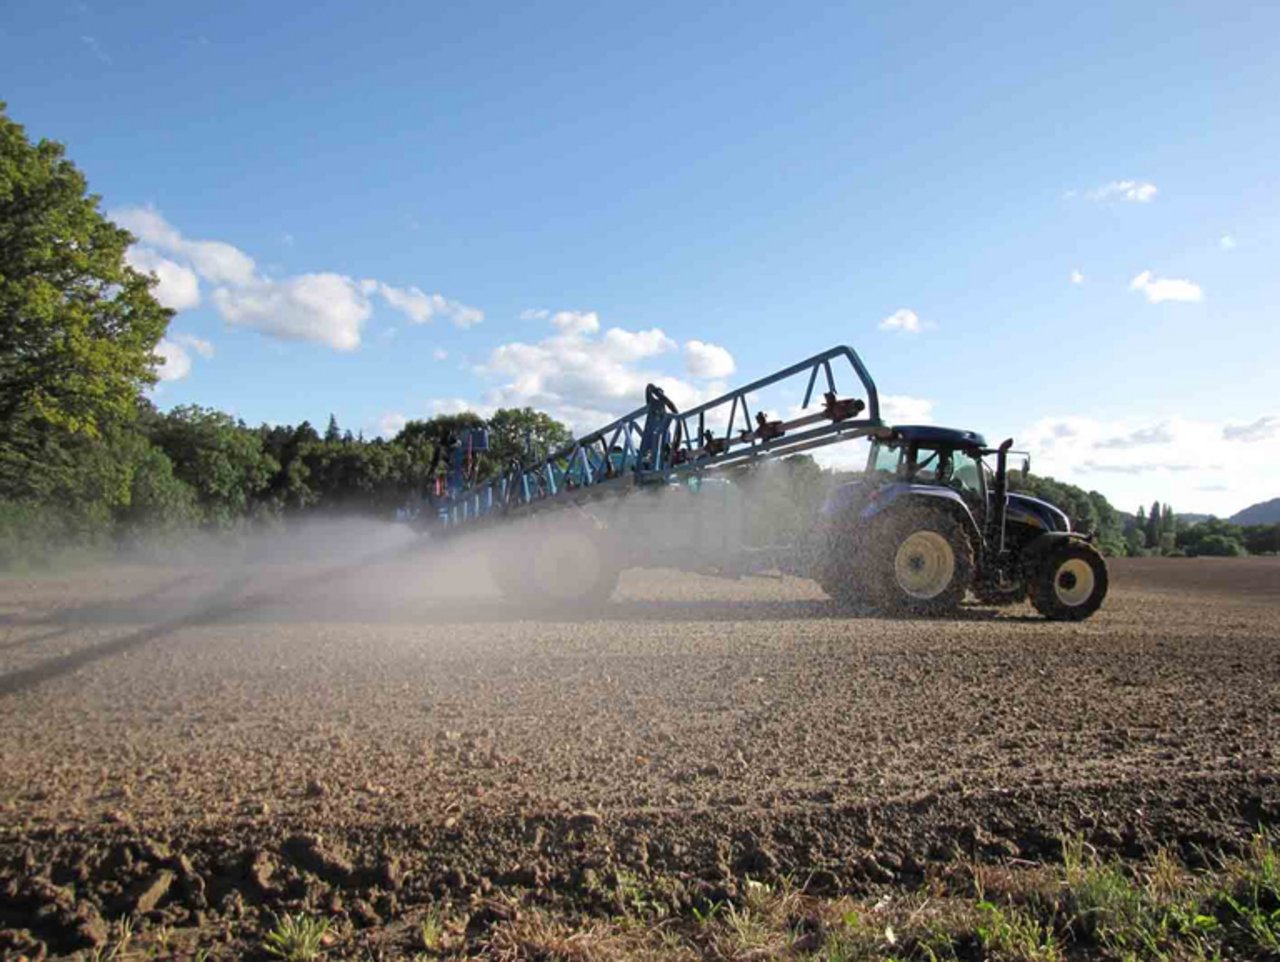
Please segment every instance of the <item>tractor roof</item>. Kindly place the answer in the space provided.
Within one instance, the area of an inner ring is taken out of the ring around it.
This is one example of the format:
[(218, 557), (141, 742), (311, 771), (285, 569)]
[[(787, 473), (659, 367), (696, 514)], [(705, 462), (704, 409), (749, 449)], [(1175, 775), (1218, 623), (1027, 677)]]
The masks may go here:
[(986, 448), (986, 442), (982, 435), (975, 432), (929, 425), (899, 425), (892, 428), (895, 437), (908, 442), (941, 445), (952, 445), (958, 447), (973, 447)]

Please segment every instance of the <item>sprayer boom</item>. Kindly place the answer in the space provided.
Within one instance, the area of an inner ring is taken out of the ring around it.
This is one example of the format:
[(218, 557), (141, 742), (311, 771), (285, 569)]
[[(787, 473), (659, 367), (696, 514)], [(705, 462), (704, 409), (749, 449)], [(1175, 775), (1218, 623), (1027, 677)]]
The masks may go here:
[[(647, 386), (644, 406), (531, 463), (512, 464), (501, 476), (466, 486), (464, 478), (451, 479), (448, 495), (435, 501), (441, 525), (450, 528), (623, 494), (639, 486), (663, 484), (749, 462), (781, 457), (865, 436), (882, 428), (876, 385), (858, 355), (848, 346), (838, 346), (682, 412), (658, 386)], [(795, 413), (791, 420), (769, 419), (764, 404)], [(851, 388), (850, 375), (857, 381), (865, 398), (844, 395), (841, 387)], [(818, 402), (814, 395), (817, 388), (825, 388)]]

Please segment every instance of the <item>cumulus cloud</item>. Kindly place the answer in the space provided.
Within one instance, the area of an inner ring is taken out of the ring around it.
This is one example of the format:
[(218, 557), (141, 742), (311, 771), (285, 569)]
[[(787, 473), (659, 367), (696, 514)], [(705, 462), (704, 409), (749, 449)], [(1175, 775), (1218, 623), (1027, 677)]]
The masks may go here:
[(138, 272), (155, 276), (157, 283), (152, 291), (154, 297), (165, 307), (178, 311), (194, 308), (200, 304), (199, 278), (194, 270), (163, 256), (153, 249), (135, 245), (126, 252), (126, 262)]
[(398, 434), (408, 422), (408, 418), (402, 412), (385, 412), (378, 420), (378, 433), (381, 437), (390, 438)]
[(192, 350), (203, 358), (208, 359), (212, 358), (215, 353), (214, 345), (209, 341), (191, 334), (180, 333), (173, 335), (172, 340)]
[(1104, 439), (1096, 442), (1095, 447), (1105, 449), (1126, 449), (1134, 447), (1155, 444), (1170, 444), (1175, 440), (1173, 432), (1166, 421), (1155, 425), (1139, 428), (1124, 435)]
[(1269, 415), (1261, 417), (1250, 423), (1242, 425), (1227, 425), (1223, 427), (1222, 436), (1225, 440), (1251, 443), (1273, 439), (1280, 438), (1280, 417)]
[(1149, 182), (1133, 180), (1122, 180), (1111, 182), (1088, 192), (1087, 196), (1091, 199), (1099, 202), (1110, 201), (1119, 201), (1141, 203), (1147, 203), (1155, 199), (1158, 192), (1157, 186)]
[(374, 310), (370, 298), (376, 297), (417, 324), (440, 317), (461, 328), (473, 326), (484, 318), (480, 309), (413, 287), (397, 287), (375, 279), (357, 281), (346, 275), (333, 272), (313, 272), (274, 278), (258, 270), (253, 258), (232, 245), (220, 241), (187, 239), (153, 207), (128, 207), (110, 212), (112, 219), (130, 231), (139, 242), (129, 251), (130, 263), (158, 277), (157, 298), (178, 311), (199, 305), (201, 280), (213, 286), (211, 303), (228, 323), (254, 329), (269, 336), (317, 342), (346, 352), (359, 346), (364, 325)]
[(211, 283), (251, 284), (256, 279), (256, 265), (252, 258), (232, 245), (218, 241), (195, 241), (184, 238), (158, 211), (150, 207), (129, 207), (110, 212), (111, 219), (128, 230), (144, 244), (167, 254), (183, 258), (191, 264), (199, 275)]
[(519, 315), (519, 319), (527, 321), (546, 320), (551, 316), (551, 312), (546, 309), (524, 309)]
[(879, 329), (889, 331), (896, 331), (913, 334), (921, 331), (923, 326), (920, 318), (914, 311), (904, 308), (900, 308), (884, 319), (879, 324)]
[(715, 344), (694, 339), (686, 342), (684, 346), (684, 352), (686, 369), (690, 376), (697, 378), (722, 378), (733, 374), (736, 369), (736, 363), (731, 353), (723, 347)]
[(934, 404), (932, 400), (905, 395), (887, 395), (883, 394), (879, 396), (882, 421), (891, 424), (928, 424), (933, 422), (933, 412)]
[[(1070, 416), (1043, 418), (1015, 434), (1017, 448), (1031, 451), (1034, 472), (1085, 487), (1100, 489), (1117, 506), (1131, 509), (1156, 497), (1173, 503), (1176, 509), (1228, 514), (1237, 507), (1273, 496), (1270, 468), (1280, 461), (1280, 417), (1263, 417), (1250, 424), (1233, 425), (1195, 417), (1128, 418), (1116, 419)], [(1210, 498), (1206, 493), (1208, 486), (1225, 486), (1229, 499)], [(1256, 441), (1232, 446), (1224, 455), (1223, 439)]]
[(1129, 291), (1141, 291), (1150, 303), (1159, 303), (1164, 301), (1187, 302), (1200, 302), (1203, 298), (1203, 291), (1200, 285), (1185, 279), (1160, 278), (1154, 275), (1152, 271), (1146, 270), (1134, 277), (1129, 286)]
[(591, 334), (597, 332), (600, 326), (598, 314), (594, 312), (560, 311), (550, 316), (550, 320), (553, 325), (568, 334)]
[(580, 433), (600, 426), (643, 405), (645, 385), (658, 382), (679, 407), (687, 408), (724, 392), (724, 385), (713, 380), (700, 387), (667, 373), (659, 363), (680, 346), (659, 328), (635, 331), (613, 326), (604, 331), (597, 312), (559, 311), (545, 317), (552, 331), (547, 337), (533, 342), (515, 341), (498, 345), (477, 369), (483, 376), (499, 382), (487, 395), (486, 405), (492, 408), (531, 406), (548, 412)]
[(162, 338), (158, 343), (154, 351), (159, 360), (155, 370), (160, 382), (177, 381), (187, 376), (190, 372), (192, 364), (191, 357), (183, 346), (167, 338)]
[(229, 324), (248, 327), (279, 338), (320, 342), (342, 352), (353, 350), (360, 345), (362, 327), (372, 312), (371, 304), (351, 278), (335, 273), (318, 273), (291, 276), (279, 281), (262, 278), (253, 284), (241, 287), (220, 287), (213, 292), (213, 303)]
[(360, 282), (361, 293), (379, 296), (393, 309), (405, 315), (412, 322), (418, 324), (428, 323), (436, 317), (442, 317), (463, 330), (481, 322), (484, 316), (479, 309), (446, 298), (439, 294), (428, 294), (416, 287), (400, 288), (375, 280), (367, 279)]
[(1083, 283), (1085, 279), (1084, 275), (1080, 270), (1076, 269), (1070, 273), (1070, 282), (1074, 285), (1079, 285)]

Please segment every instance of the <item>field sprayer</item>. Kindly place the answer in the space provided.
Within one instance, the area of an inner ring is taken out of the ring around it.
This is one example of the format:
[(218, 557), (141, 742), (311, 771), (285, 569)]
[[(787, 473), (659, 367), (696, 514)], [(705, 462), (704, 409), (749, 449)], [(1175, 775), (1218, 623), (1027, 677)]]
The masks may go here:
[[(447, 479), (432, 501), (429, 526), (436, 537), (484, 531), (491, 574), (504, 594), (528, 604), (600, 603), (609, 598), (626, 567), (656, 566), (739, 574), (772, 570), (814, 578), (834, 600), (908, 614), (939, 615), (955, 609), (970, 590), (984, 604), (1008, 604), (1027, 598), (1048, 619), (1080, 620), (1097, 611), (1108, 589), (1107, 566), (1089, 536), (1074, 531), (1066, 515), (1052, 504), (1007, 490), (1011, 440), (991, 449), (977, 433), (930, 426), (891, 426), (882, 422), (876, 385), (856, 352), (840, 345), (690, 409), (680, 410), (657, 385), (647, 386), (644, 406), (546, 456), (529, 458), (482, 482), (474, 480), (473, 454), (488, 448), (484, 430), (471, 430), (453, 442)], [(871, 441), (866, 472), (832, 490), (803, 537), (785, 546), (752, 547), (743, 538), (744, 518), (752, 507), (725, 471), (860, 438)], [(789, 420), (771, 419), (761, 409), (761, 394), (787, 391), (800, 402)], [(845, 394), (851, 374), (864, 398)]]

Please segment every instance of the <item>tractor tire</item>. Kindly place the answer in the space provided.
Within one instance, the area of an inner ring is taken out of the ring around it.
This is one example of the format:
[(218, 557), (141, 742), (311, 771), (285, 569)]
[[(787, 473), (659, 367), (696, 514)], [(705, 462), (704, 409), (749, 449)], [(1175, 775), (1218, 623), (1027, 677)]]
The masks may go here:
[(530, 542), (525, 547), (525, 576), (520, 587), (521, 601), (531, 606), (544, 609), (574, 609), (599, 607), (608, 601), (617, 586), (623, 567), (620, 556), (604, 527), (588, 519), (571, 520), (560, 517), (532, 530)]
[(1079, 621), (1088, 618), (1101, 606), (1109, 587), (1108, 571), (1103, 557), (1093, 545), (1080, 540), (1067, 540), (1047, 551), (1040, 557), (1030, 580), (1029, 597), (1036, 610), (1049, 620)]
[(954, 612), (964, 598), (974, 576), (974, 552), (969, 536), (959, 521), (946, 511), (923, 507), (912, 507), (890, 513), (877, 521), (864, 553), (871, 603), (887, 612), (900, 615), (939, 616)]
[(526, 587), (529, 580), (529, 567), (528, 560), (512, 541), (492, 544), (487, 551), (487, 566), (492, 580), (503, 596), (509, 600), (519, 602), (525, 600)]
[(810, 567), (812, 576), (828, 596), (840, 606), (854, 607), (869, 603), (869, 591), (866, 579), (866, 560), (862, 550), (862, 541), (857, 535), (858, 518), (854, 516), (842, 520), (817, 543), (821, 545)]

